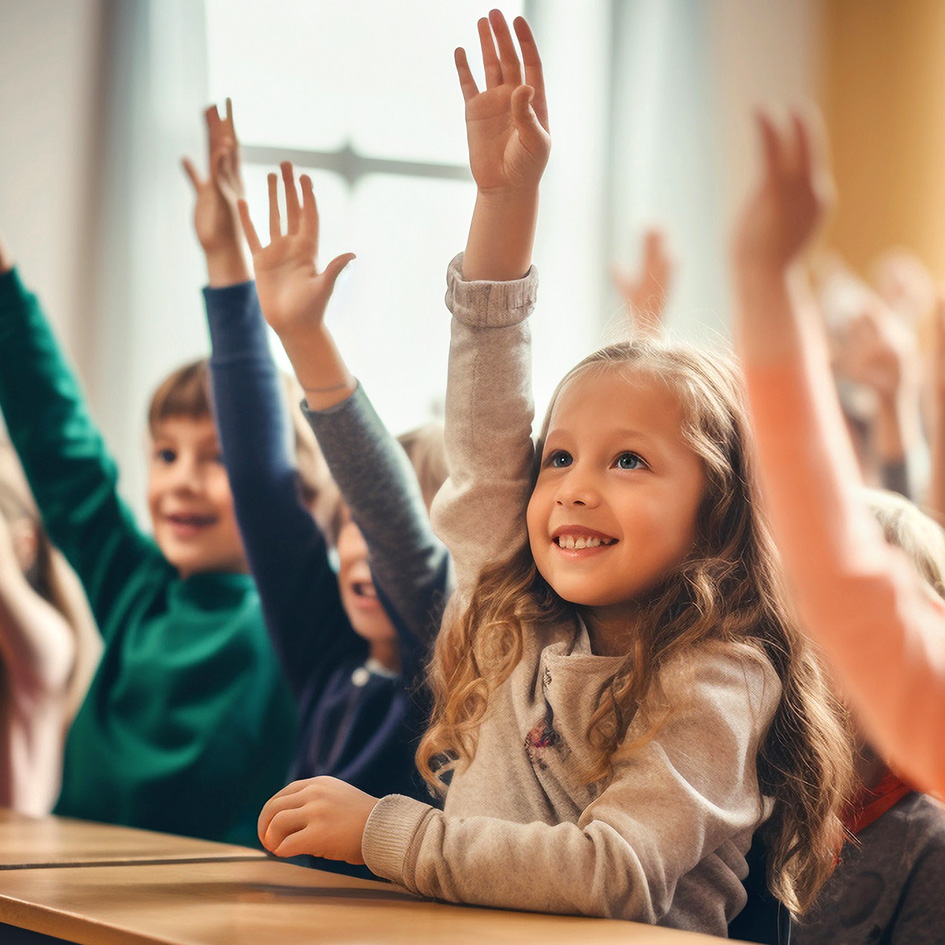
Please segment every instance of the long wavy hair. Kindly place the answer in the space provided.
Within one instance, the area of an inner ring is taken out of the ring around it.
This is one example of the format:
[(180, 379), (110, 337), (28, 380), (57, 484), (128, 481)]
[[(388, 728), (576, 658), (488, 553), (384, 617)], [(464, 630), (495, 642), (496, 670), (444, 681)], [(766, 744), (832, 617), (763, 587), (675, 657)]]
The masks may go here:
[[(659, 694), (659, 670), (673, 656), (709, 640), (739, 645), (771, 662), (782, 684), (782, 697), (756, 760), (760, 791), (774, 799), (773, 813), (762, 827), (767, 852), (769, 889), (795, 914), (804, 911), (831, 872), (844, 838), (839, 814), (853, 790), (852, 742), (843, 708), (830, 689), (814, 651), (799, 630), (786, 603), (777, 558), (758, 500), (748, 425), (737, 371), (730, 359), (679, 346), (631, 342), (602, 347), (571, 370), (554, 392), (536, 448), (533, 485), (554, 406), (563, 389), (577, 378), (610, 369), (645, 374), (660, 380), (676, 393), (683, 408), (683, 437), (702, 462), (706, 485), (697, 513), (694, 545), (688, 555), (647, 594), (645, 626), (628, 637), (628, 654), (603, 694), (586, 734), (595, 761), (584, 776), (588, 784), (607, 785), (617, 761), (638, 748), (648, 736), (626, 743), (628, 728), (639, 712), (651, 738), (663, 720), (645, 712), (654, 690)], [(491, 693), (508, 677), (521, 658), (526, 628), (538, 622), (576, 618), (582, 608), (561, 599), (539, 574), (526, 541), (504, 561), (484, 569), (465, 609), (452, 608), (440, 632), (429, 671), (435, 703), (430, 726), (419, 746), (416, 760), (421, 772), (435, 791), (443, 794), (452, 769), (471, 761)]]

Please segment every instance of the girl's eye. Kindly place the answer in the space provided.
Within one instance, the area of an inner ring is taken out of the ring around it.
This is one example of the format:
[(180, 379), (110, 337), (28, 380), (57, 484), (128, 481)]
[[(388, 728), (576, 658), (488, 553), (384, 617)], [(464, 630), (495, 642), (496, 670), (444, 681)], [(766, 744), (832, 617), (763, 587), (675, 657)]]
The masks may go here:
[(632, 470), (640, 468), (646, 468), (646, 463), (639, 455), (633, 452), (624, 452), (618, 456), (615, 462), (615, 466), (621, 469)]
[(562, 450), (558, 450), (551, 453), (545, 464), (551, 468), (565, 468), (571, 465), (572, 461), (572, 456), (567, 452)]
[(167, 448), (157, 450), (155, 456), (161, 463), (170, 464), (174, 462), (176, 458), (176, 452)]

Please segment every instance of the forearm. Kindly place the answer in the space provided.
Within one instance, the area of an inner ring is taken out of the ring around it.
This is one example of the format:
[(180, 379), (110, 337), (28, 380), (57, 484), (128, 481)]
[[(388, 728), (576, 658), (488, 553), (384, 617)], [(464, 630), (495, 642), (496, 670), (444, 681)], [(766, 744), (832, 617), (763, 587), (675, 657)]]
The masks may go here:
[(463, 277), (467, 280), (510, 281), (523, 278), (530, 269), (538, 209), (539, 195), (536, 187), (517, 191), (494, 193), (478, 192), (462, 264)]
[(342, 402), (354, 392), (357, 382), (348, 369), (331, 334), (323, 323), (284, 333), (280, 337), (304, 393), (309, 408), (314, 411), (326, 410)]
[(759, 460), (762, 489), (772, 526), (803, 626), (821, 645), (877, 745), (917, 783), (940, 790), (945, 783), (940, 747), (945, 706), (945, 646), (941, 630), (945, 619), (898, 553), (888, 548), (857, 491), (860, 478), (831, 380), (824, 339), (814, 331), (812, 318), (800, 331), (801, 311), (787, 311), (792, 329), (781, 346), (763, 339), (770, 316), (772, 337), (779, 338), (778, 310), (766, 296), (741, 293), (738, 300), (741, 345)]
[(243, 251), (241, 243), (234, 241), (232, 245), (209, 251), (205, 251), (205, 256), (208, 275), (208, 285), (212, 288), (223, 288), (253, 280), (252, 271)]

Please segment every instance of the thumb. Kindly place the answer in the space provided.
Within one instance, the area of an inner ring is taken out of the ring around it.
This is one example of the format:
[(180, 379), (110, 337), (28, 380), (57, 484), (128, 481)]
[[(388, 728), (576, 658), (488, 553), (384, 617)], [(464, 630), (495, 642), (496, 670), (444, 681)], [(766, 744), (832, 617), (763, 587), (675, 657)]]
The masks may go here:
[(333, 290), (336, 281), (340, 274), (351, 261), (357, 257), (352, 253), (346, 253), (336, 257), (328, 263), (321, 275), (325, 281), (329, 296)]
[(511, 101), (511, 109), (513, 121), (517, 131), (523, 143), (528, 150), (534, 152), (545, 147), (549, 135), (542, 126), (532, 105), (535, 92), (530, 86), (522, 85), (513, 91)]

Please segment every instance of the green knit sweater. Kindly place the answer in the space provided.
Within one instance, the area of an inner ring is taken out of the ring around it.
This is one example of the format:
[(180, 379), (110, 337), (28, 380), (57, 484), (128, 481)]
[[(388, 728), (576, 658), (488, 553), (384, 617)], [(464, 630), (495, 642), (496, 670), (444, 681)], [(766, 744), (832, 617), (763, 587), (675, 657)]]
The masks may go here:
[(15, 271), (0, 276), (0, 407), (49, 533), (79, 574), (104, 640), (104, 652), (93, 682), (67, 737), (59, 814), (221, 840), (255, 844), (255, 820), (264, 801), (282, 786), (296, 735), (295, 709), (267, 636), (252, 578), (238, 573), (204, 573), (182, 580), (149, 536), (143, 534), (117, 492), (117, 470), (85, 408), (77, 382), (66, 365), (35, 297), (25, 291)]

